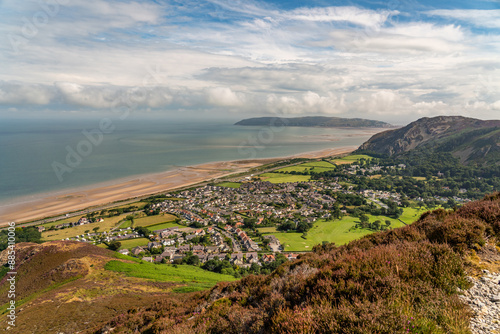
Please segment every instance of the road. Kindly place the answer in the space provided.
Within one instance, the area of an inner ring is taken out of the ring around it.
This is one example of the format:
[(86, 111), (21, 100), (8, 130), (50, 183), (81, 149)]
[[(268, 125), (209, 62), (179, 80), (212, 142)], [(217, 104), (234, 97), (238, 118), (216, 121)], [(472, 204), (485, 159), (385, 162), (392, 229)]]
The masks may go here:
[(224, 230), (219, 228), (220, 227), (214, 227), (218, 230), (225, 236), (231, 239), (231, 240), (233, 244), (233, 251), (236, 252), (241, 252), (241, 247), (239, 241), (236, 241), (231, 233), (228, 233), (228, 232)]

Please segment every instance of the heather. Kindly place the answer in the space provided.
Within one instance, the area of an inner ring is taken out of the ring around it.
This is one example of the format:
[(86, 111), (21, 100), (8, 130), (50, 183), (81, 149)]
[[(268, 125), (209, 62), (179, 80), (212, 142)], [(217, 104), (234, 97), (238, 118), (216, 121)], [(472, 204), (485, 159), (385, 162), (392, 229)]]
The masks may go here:
[(296, 261), (283, 264), (268, 276), (248, 276), (238, 282), (220, 283), (209, 291), (186, 299), (182, 304), (174, 300), (116, 318), (107, 325), (115, 333), (401, 333), (469, 333), (470, 309), (458, 299), (460, 290), (470, 287), (466, 275), (477, 268), (470, 259), (480, 254), (484, 248), (498, 250), (500, 235), (500, 194), (497, 193), (453, 211), (437, 210), (425, 214), (416, 222), (406, 227), (373, 234), (340, 247), (331, 244), (317, 245), (312, 253), (303, 255)]

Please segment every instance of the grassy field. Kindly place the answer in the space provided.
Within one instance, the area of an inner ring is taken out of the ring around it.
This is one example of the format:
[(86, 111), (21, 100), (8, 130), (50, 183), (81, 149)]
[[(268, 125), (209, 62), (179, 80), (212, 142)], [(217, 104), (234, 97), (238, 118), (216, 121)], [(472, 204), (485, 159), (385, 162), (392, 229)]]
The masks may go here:
[(404, 208), (404, 211), (400, 218), (402, 220), (406, 223), (409, 224), (419, 219), (422, 214), (428, 211), (435, 210), (443, 207), (439, 206), (431, 209), (424, 206), (420, 210), (418, 207), (414, 208), (412, 207)]
[(224, 183), (219, 183), (215, 185), (221, 187), (234, 188), (240, 188), (241, 184), (236, 182), (222, 182)]
[(335, 166), (328, 162), (324, 161), (318, 161), (316, 162), (309, 162), (302, 164), (294, 166), (287, 167), (277, 170), (277, 172), (293, 172), (291, 171), (300, 172), (310, 171), (321, 172), (328, 171), (335, 167)]
[(133, 206), (139, 207), (138, 208), (138, 210), (140, 210), (144, 208), (148, 203), (149, 202), (145, 202), (139, 201), (141, 202), (136, 202), (120, 206), (116, 207), (114, 207), (108, 210), (124, 208), (127, 208)]
[[(51, 231), (44, 231), (42, 234), (42, 239), (46, 241), (55, 240), (59, 240), (72, 237), (84, 234), (88, 229), (91, 233), (94, 227), (99, 227), (98, 232), (109, 231), (113, 228), (117, 226), (128, 214), (124, 214), (122, 215), (109, 218), (105, 218), (103, 222), (84, 225), (63, 229)], [(77, 221), (74, 217), (71, 221)], [(58, 223), (61, 224), (61, 222)]]
[(329, 162), (325, 161), (317, 161), (313, 162), (309, 162), (302, 164), (301, 165), (301, 166), (308, 167), (314, 167), (331, 168), (335, 168), (335, 166)]
[(177, 217), (173, 215), (169, 214), (159, 214), (161, 215), (147, 216), (135, 219), (134, 220), (134, 227), (147, 227), (160, 224), (174, 221)]
[(284, 183), (301, 182), (305, 182), (310, 180), (310, 176), (308, 175), (294, 175), (284, 174), (270, 173), (260, 174), (260, 179), (263, 181), (268, 181), (272, 183)]
[[(99, 227), (98, 233), (99, 232), (109, 231), (114, 228), (124, 228), (131, 227), (131, 222), (128, 220), (123, 221), (130, 213), (104, 219), (104, 222), (84, 225), (58, 230), (50, 231), (44, 231), (42, 234), (42, 238), (47, 241), (54, 240), (58, 240), (72, 237), (84, 234), (86, 230), (92, 232), (93, 228)], [(171, 222), (177, 218), (175, 215), (163, 214), (156, 216), (149, 216), (134, 219), (134, 223), (133, 227), (144, 226), (148, 227), (152, 225), (157, 225)], [(73, 218), (68, 221), (76, 221), (76, 218)], [(62, 223), (60, 220), (57, 225)]]
[(147, 245), (150, 241), (146, 238), (135, 238), (137, 239), (132, 239), (120, 241), (121, 245), (122, 246), (118, 249), (130, 249), (139, 246), (143, 246)]
[[(121, 248), (120, 246), (119, 250), (124, 249), (131, 249), (138, 246), (145, 246), (151, 241), (146, 238), (137, 238), (135, 239), (119, 240), (120, 244), (121, 242)], [(103, 248), (107, 248), (106, 244), (103, 243), (96, 246)]]
[[(333, 242), (337, 245), (345, 244), (353, 240), (358, 239), (367, 234), (373, 233), (373, 231), (366, 229), (352, 229), (360, 219), (348, 216), (340, 220), (331, 221), (319, 220), (315, 223), (313, 227), (308, 231), (306, 239), (302, 238), (302, 233), (290, 233), (276, 232), (275, 227), (267, 227), (257, 229), (264, 234), (272, 234), (276, 236), (285, 247), (285, 251), (304, 251), (311, 250), (314, 245), (322, 243), (324, 241)], [(373, 216), (369, 215), (370, 221), (381, 220), (383, 224), (387, 220), (391, 220), (391, 228), (395, 228), (405, 226), (400, 221), (382, 216)]]
[(186, 227), (185, 225), (181, 225), (174, 222), (167, 222), (163, 223), (154, 225), (147, 226), (147, 228), (151, 231), (159, 230), (168, 228), (173, 227), (185, 228)]
[(366, 159), (372, 159), (372, 157), (367, 155), (350, 155), (345, 157), (331, 160), (332, 163), (337, 164), (350, 164), (355, 162), (363, 158)]
[(232, 276), (219, 274), (207, 271), (197, 267), (186, 265), (180, 265), (154, 264), (146, 262), (138, 263), (127, 263), (120, 261), (112, 260), (106, 264), (105, 269), (125, 274), (126, 276), (143, 278), (163, 282), (175, 282), (184, 283), (188, 286), (177, 290), (183, 292), (203, 290), (211, 287), (221, 281), (232, 281), (237, 280)]

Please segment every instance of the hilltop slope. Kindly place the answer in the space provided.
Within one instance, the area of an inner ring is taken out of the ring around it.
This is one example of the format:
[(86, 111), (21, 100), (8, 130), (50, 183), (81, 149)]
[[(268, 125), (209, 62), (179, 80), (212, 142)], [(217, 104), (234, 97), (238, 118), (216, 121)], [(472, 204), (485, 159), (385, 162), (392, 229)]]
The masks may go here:
[[(465, 273), (474, 275), (485, 268), (498, 272), (500, 268), (500, 192), (477, 202), (470, 203), (455, 211), (438, 210), (425, 214), (414, 224), (390, 231), (376, 233), (340, 247), (329, 244), (315, 247), (313, 252), (302, 256), (298, 260), (284, 264), (268, 276), (249, 276), (235, 283), (220, 283), (210, 291), (193, 299), (190, 305), (179, 308), (170, 303), (159, 304), (113, 319), (104, 329), (113, 329), (112, 333), (181, 333), (401, 333), (469, 333), (470, 308), (459, 299), (460, 290), (471, 287)], [(92, 333), (103, 333), (102, 326)]]
[(347, 118), (314, 116), (310, 116), (306, 117), (287, 118), (273, 117), (264, 117), (245, 119), (235, 123), (235, 125), (250, 126), (275, 126), (279, 127), (286, 126), (309, 127), (371, 127), (384, 128), (391, 127), (391, 125), (387, 123), (379, 121), (356, 118), (351, 119)]
[[(135, 262), (110, 251), (86, 243), (67, 241), (53, 241), (41, 244), (23, 243), (16, 245), (17, 276), (16, 293), (16, 302), (17, 312), (16, 327), (10, 330), (11, 333), (75, 333), (84, 331), (128, 311), (166, 300), (183, 305), (191, 294), (173, 292), (190, 284), (195, 279), (177, 274), (172, 280), (150, 279), (139, 278), (141, 272), (155, 267), (155, 264)], [(0, 319), (4, 321), (6, 304), (9, 300), (6, 293), (9, 286), (5, 275), (0, 282)], [(116, 268), (121, 263), (133, 269), (137, 268), (139, 273), (129, 272), (127, 276), (107, 268)], [(163, 272), (168, 271), (168, 267), (162, 264)], [(5, 263), (5, 251), (0, 257)], [(218, 274), (208, 272), (212, 277)], [(171, 271), (179, 271), (174, 267)]]
[(494, 120), (486, 121), (458, 116), (441, 116), (432, 118), (422, 118), (402, 128), (386, 131), (375, 135), (362, 145), (358, 151), (378, 153), (391, 156), (398, 155), (411, 151), (420, 151), (449, 152), (466, 164), (474, 162), (481, 163), (498, 163), (500, 159), (500, 120)]

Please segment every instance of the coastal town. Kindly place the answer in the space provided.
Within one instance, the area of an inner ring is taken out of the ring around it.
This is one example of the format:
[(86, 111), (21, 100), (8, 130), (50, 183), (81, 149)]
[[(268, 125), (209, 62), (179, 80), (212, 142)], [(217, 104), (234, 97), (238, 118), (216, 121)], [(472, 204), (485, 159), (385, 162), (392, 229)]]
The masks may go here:
[[(407, 165), (382, 166), (375, 163), (369, 164), (363, 158), (354, 162), (337, 166), (328, 161), (318, 161), (306, 162), (294, 167), (285, 167), (274, 172), (273, 176), (284, 178), (283, 182), (271, 182), (260, 176), (243, 176), (233, 182), (221, 182), (168, 193), (151, 197), (149, 203), (142, 208), (130, 207), (122, 220), (129, 222), (128, 226), (118, 224), (108, 231), (99, 231), (99, 225), (106, 216), (116, 212), (96, 212), (76, 221), (50, 226), (51, 231), (89, 224), (95, 227), (82, 234), (62, 239), (106, 245), (124, 255), (133, 256), (148, 262), (181, 264), (188, 263), (203, 265), (211, 261), (226, 261), (236, 268), (249, 268), (253, 265), (263, 265), (273, 262), (279, 254), (280, 259), (294, 260), (302, 251), (291, 250), (279, 239), (285, 233), (299, 233), (306, 240), (309, 229), (317, 223), (333, 225), (345, 217), (350, 217), (356, 221), (349, 231), (356, 229), (371, 232), (406, 225), (400, 216), (408, 205), (418, 206), (430, 201), (418, 196), (410, 202), (407, 197), (397, 192), (377, 189), (364, 189), (345, 180), (377, 176), (405, 170)], [(134, 221), (153, 216), (176, 218), (171, 226), (159, 228), (155, 225), (144, 227), (134, 225)], [(436, 195), (431, 199), (435, 203), (465, 203), (468, 199), (455, 196), (445, 197)], [(314, 170), (322, 172), (335, 170), (345, 176), (332, 178), (322, 174), (316, 174)], [(142, 244), (126, 248), (126, 241), (148, 239)], [(298, 181), (297, 176), (308, 175), (308, 180)], [(45, 232), (44, 225), (38, 227), (40, 232)]]

